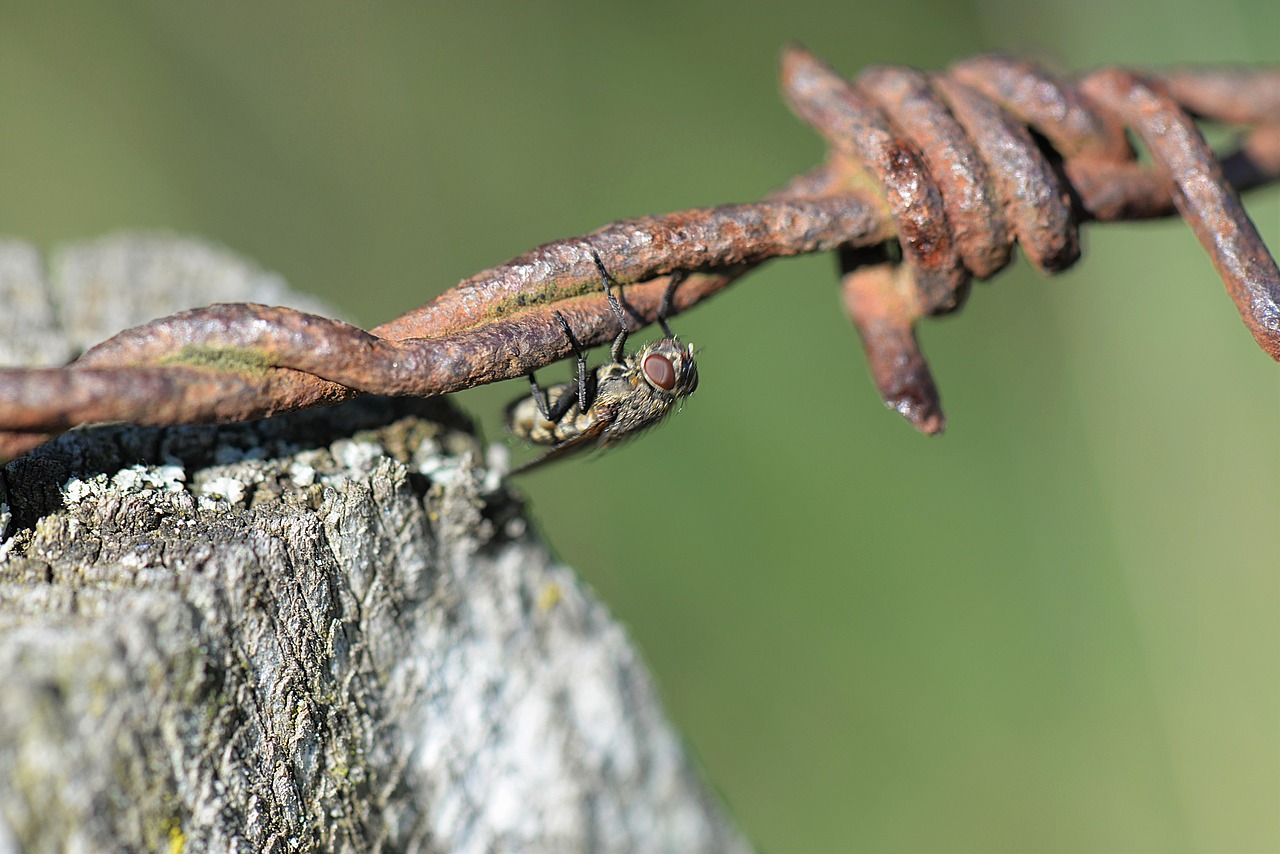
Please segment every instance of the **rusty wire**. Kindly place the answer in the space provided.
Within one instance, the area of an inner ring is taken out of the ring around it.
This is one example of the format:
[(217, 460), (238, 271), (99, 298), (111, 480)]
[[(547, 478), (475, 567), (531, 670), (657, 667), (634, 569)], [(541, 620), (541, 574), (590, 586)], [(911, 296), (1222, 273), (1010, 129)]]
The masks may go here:
[[(370, 331), (330, 319), (279, 307), (229, 303), (187, 311), (128, 330), (96, 346), (65, 368), (0, 370), (0, 460), (10, 458), (75, 425), (107, 421), (157, 425), (250, 419), (366, 394), (433, 396), (522, 375), (569, 356), (571, 348), (554, 314), (563, 314), (584, 346), (610, 341), (620, 330), (599, 288), (592, 252), (598, 253), (624, 290), (633, 329), (653, 322), (670, 273), (690, 273), (675, 295), (673, 314), (692, 308), (770, 258), (838, 250), (845, 306), (864, 343), (874, 380), (884, 400), (926, 434), (945, 427), (938, 393), (914, 332), (916, 320), (961, 308), (973, 278), (986, 279), (1008, 265), (1015, 242), (1034, 266), (1050, 275), (1077, 261), (1079, 223), (1183, 215), (1210, 256), (1247, 326), (1265, 352), (1280, 360), (1280, 272), (1239, 201), (1238, 191), (1280, 179), (1280, 68), (1188, 69), (1143, 74), (1109, 67), (1068, 82), (1030, 63), (990, 55), (963, 61), (936, 75), (894, 66), (873, 67), (850, 82), (797, 45), (783, 52), (782, 89), (789, 106), (828, 141), (827, 161), (764, 200), (615, 222), (588, 235), (552, 242), (462, 282), (419, 308)], [(1247, 130), (1237, 150), (1218, 158), (1204, 140), (1195, 119), (1238, 125)], [(1126, 131), (1134, 132), (1150, 154), (1150, 166), (1138, 161)]]

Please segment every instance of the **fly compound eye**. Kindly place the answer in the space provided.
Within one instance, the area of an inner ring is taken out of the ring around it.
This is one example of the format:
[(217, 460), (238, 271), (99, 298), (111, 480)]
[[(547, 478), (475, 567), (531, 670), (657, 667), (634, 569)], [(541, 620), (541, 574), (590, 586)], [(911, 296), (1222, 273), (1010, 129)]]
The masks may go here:
[(642, 369), (646, 380), (656, 388), (666, 391), (671, 391), (676, 385), (676, 370), (671, 360), (664, 355), (653, 353), (645, 357), (642, 363)]

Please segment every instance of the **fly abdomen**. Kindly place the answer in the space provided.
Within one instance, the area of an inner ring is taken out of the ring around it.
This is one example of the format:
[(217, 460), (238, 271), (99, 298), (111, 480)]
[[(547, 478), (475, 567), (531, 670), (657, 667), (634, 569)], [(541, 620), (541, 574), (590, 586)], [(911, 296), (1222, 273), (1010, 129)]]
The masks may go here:
[[(512, 402), (506, 409), (507, 428), (514, 434), (534, 444), (543, 445), (555, 445), (578, 437), (588, 430), (594, 421), (592, 407), (582, 414), (576, 399), (558, 420), (549, 420), (542, 412), (536, 399), (528, 394)], [(567, 383), (553, 386), (545, 390), (552, 408), (561, 400), (563, 395), (577, 396), (577, 384)]]

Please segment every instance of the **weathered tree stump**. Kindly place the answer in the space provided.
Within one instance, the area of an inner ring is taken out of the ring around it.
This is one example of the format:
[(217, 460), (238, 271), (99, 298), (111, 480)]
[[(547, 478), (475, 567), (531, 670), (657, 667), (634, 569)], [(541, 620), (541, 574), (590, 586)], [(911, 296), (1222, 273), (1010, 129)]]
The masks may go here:
[[(72, 432), (0, 469), (0, 851), (188, 850), (193, 851), (739, 851), (747, 848), (666, 721), (647, 671), (623, 630), (569, 568), (557, 564), (525, 518), (520, 500), (483, 461), (483, 449), (464, 418), (445, 401), (366, 399), (249, 424), (154, 429), (115, 425)], [(121, 237), (61, 251), (46, 274), (41, 256), (25, 243), (0, 244), (0, 361), (53, 365), (125, 326), (191, 306), (218, 301), (259, 301), (317, 309), (285, 291), (280, 280), (206, 244), (169, 238)]]

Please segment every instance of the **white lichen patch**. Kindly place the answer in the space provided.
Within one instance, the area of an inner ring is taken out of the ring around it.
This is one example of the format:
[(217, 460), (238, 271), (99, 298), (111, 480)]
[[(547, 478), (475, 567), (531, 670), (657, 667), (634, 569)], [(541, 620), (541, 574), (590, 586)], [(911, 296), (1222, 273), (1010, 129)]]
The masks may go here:
[(375, 461), (385, 453), (384, 449), (375, 442), (366, 440), (346, 439), (340, 439), (332, 444), (331, 452), (335, 461), (351, 473), (362, 475), (371, 470)]
[(186, 477), (185, 469), (175, 465), (165, 465), (152, 467), (136, 466), (121, 470), (112, 477), (111, 482), (118, 489), (128, 492), (145, 493), (150, 490), (156, 490), (164, 492), (182, 491)]
[(200, 485), (200, 501), (202, 509), (212, 509), (220, 502), (235, 504), (243, 502), (247, 493), (247, 485), (239, 479), (224, 476), (211, 478)]
[(68, 479), (62, 486), (60, 491), (66, 504), (77, 505), (89, 500), (97, 500), (109, 492), (114, 495), (129, 494), (149, 495), (155, 492), (180, 492), (184, 487), (186, 473), (182, 467), (169, 465), (151, 467), (136, 465), (118, 471), (109, 477), (104, 473), (85, 479), (74, 477)]
[(104, 474), (100, 474), (87, 479), (72, 477), (63, 484), (60, 490), (65, 504), (70, 505), (77, 505), (85, 501), (100, 498), (106, 491), (108, 484), (108, 477)]
[(304, 462), (300, 459), (295, 459), (288, 467), (288, 476), (296, 485), (304, 487), (313, 485), (316, 481), (317, 473), (314, 467)]
[(415, 470), (421, 470), (422, 466), (428, 461), (447, 453), (438, 441), (429, 437), (423, 437), (420, 442), (413, 450), (410, 462)]
[(452, 457), (440, 457), (426, 460), (419, 470), (433, 482), (445, 488), (450, 489), (469, 484), (474, 477), (474, 469), (471, 462)]

